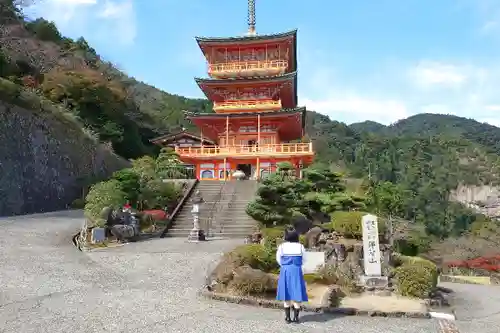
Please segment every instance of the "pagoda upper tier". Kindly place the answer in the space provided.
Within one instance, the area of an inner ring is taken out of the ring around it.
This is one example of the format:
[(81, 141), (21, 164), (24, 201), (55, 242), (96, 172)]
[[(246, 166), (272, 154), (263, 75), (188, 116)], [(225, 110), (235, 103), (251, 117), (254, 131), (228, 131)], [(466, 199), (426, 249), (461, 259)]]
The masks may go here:
[(297, 35), (297, 30), (276, 34), (221, 38), (217, 37), (210, 38), (206, 37), (196, 37), (196, 40), (208, 63), (208, 73), (211, 78), (228, 78), (282, 75), (288, 73), (295, 72), (297, 68), (296, 39)]
[(249, 111), (262, 112), (276, 111), (282, 108), (293, 108), (297, 106), (297, 77), (296, 72), (286, 74), (272, 77), (265, 77), (238, 79), (206, 79), (196, 78), (197, 83), (209, 100), (214, 101), (214, 111), (218, 113), (249, 112)]

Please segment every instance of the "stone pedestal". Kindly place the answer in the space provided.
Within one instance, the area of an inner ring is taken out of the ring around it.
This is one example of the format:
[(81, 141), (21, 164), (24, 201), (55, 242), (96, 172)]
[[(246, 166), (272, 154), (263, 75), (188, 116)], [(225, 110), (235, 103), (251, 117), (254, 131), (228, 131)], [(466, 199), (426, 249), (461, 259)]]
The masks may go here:
[(360, 284), (366, 288), (381, 289), (386, 289), (388, 286), (388, 277), (386, 276), (369, 276), (364, 275), (360, 276)]
[(190, 232), (189, 236), (188, 237), (188, 241), (196, 242), (198, 241), (202, 241), (206, 240), (203, 230), (200, 229), (199, 220), (199, 213), (198, 209), (193, 209), (193, 228)]

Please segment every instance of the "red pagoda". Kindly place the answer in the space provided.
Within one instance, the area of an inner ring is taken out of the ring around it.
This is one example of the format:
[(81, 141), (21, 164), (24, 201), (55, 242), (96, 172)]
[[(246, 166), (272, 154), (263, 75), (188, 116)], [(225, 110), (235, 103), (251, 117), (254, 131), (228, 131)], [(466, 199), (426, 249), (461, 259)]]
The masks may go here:
[[(297, 75), (296, 30), (272, 35), (256, 35), (255, 30), (255, 0), (249, 0), (248, 21), (249, 28), (247, 35), (242, 37), (214, 38), (196, 37), (197, 43), (208, 61), (208, 74), (210, 78), (202, 79), (197, 77), (196, 82), (205, 94), (213, 103), (214, 113), (204, 113), (189, 116), (190, 121), (200, 128), (201, 147), (177, 147), (176, 150), (182, 161), (195, 166), (197, 178), (219, 180), (231, 179), (234, 172), (240, 169), (249, 179), (258, 179), (275, 170), (277, 162), (290, 161), (299, 172), (302, 167), (312, 162), (314, 155), (311, 142), (299, 142), (304, 135), (306, 107), (297, 107)], [(212, 141), (217, 145), (205, 145), (205, 139)]]

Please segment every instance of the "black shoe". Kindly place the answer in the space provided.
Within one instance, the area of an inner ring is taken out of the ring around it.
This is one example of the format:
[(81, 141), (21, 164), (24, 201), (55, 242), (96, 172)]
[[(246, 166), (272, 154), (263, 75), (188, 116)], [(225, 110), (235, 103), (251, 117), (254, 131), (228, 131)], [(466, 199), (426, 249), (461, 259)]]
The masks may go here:
[(294, 309), (293, 313), (294, 312), (293, 322), (295, 323), (299, 323), (299, 318), (300, 308), (294, 308), (293, 311)]
[(291, 312), (291, 310), (288, 306), (288, 308), (285, 308), (285, 319), (286, 323), (291, 323), (292, 321), (290, 316)]

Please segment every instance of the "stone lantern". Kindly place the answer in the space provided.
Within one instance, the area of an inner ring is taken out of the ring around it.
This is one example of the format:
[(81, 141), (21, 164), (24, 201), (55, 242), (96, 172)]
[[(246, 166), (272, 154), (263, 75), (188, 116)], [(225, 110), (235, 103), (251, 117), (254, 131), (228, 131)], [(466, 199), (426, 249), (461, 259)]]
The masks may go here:
[(189, 242), (190, 241), (196, 241), (205, 240), (205, 236), (203, 231), (200, 227), (199, 221), (200, 207), (204, 200), (199, 190), (197, 190), (194, 195), (192, 199), (192, 204), (193, 206), (191, 212), (193, 215), (193, 228), (190, 233), (188, 237)]

